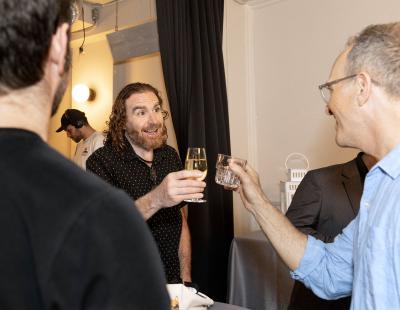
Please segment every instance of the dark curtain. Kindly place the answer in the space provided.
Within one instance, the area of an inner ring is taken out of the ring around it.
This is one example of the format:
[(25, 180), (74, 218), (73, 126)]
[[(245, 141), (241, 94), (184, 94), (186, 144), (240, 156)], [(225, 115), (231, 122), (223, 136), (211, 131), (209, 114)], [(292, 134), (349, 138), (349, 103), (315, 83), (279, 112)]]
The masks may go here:
[(201, 290), (215, 300), (226, 302), (227, 282), (227, 270), (229, 249), (233, 234), (232, 192), (226, 191), (214, 182), (216, 158), (218, 153), (230, 154), (229, 126), (226, 88), (222, 49), (223, 14), (224, 0), (157, 0), (157, 16), (160, 48), (164, 77), (170, 105), (173, 123), (176, 133), (180, 156), (184, 160), (188, 146), (206, 147), (208, 166), (206, 197), (208, 202), (204, 204), (190, 204), (188, 219), (192, 241), (192, 281), (198, 284)]

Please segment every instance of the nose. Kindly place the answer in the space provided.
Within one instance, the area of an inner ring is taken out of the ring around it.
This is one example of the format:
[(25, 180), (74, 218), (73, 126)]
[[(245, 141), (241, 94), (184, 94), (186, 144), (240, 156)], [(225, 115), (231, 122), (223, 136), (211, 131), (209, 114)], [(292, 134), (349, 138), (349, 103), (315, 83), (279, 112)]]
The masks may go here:
[(330, 110), (329, 105), (326, 105), (325, 112), (326, 114), (330, 116), (333, 115), (332, 111)]
[(152, 111), (153, 112), (149, 113), (149, 117), (148, 120), (150, 124), (157, 124), (158, 122), (158, 118), (159, 120), (158, 114), (156, 112)]

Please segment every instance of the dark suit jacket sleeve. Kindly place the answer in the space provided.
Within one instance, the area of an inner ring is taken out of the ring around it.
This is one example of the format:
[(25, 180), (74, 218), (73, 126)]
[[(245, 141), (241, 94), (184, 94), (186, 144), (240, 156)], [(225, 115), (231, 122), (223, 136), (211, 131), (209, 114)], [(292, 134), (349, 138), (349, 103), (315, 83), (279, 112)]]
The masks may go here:
[(169, 309), (169, 298), (166, 289), (166, 281), (157, 248), (147, 226), (127, 195), (117, 192), (110, 191), (106, 193), (99, 193), (98, 199), (93, 199), (71, 226), (53, 262), (49, 262), (50, 273), (49, 286), (52, 293), (48, 295), (56, 297), (48, 302), (57, 309), (102, 309), (106, 310), (133, 309)]
[(306, 175), (297, 189), (286, 215), (293, 225), (305, 234), (310, 235), (325, 242), (333, 242), (334, 237), (325, 235), (317, 231), (318, 220), (322, 204), (322, 192), (320, 186), (316, 181), (314, 172), (310, 170)]

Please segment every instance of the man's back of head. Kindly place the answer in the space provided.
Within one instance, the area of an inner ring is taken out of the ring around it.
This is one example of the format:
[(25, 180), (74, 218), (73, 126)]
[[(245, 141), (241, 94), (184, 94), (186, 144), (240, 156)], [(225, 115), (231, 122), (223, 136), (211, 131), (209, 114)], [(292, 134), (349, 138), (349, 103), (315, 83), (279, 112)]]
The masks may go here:
[(347, 75), (356, 74), (365, 71), (369, 73), (375, 83), (383, 87), (389, 96), (398, 99), (400, 98), (400, 22), (395, 23), (370, 25), (357, 35), (353, 37), (348, 41), (347, 45), (350, 49), (347, 58)]
[(0, 22), (0, 95), (4, 94), (11, 90), (15, 90), (31, 86), (41, 80), (44, 74), (44, 63), (49, 55), (49, 51), (52, 37), (61, 23), (70, 23), (70, 0), (0, 0), (0, 11), (2, 15)]
[(70, 0), (0, 0), (0, 11), (2, 15), (0, 22), (0, 103), (3, 117), (0, 121), (0, 127), (24, 128), (38, 133), (43, 139), (47, 141), (49, 119), (51, 115), (55, 113), (68, 83), (68, 72), (70, 61), (69, 43), (70, 7)]

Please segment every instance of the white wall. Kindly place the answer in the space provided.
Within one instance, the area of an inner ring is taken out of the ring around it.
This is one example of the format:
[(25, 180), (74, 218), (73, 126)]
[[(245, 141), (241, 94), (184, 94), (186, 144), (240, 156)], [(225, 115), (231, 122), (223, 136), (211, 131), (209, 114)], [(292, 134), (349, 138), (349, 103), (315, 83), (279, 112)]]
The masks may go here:
[[(233, 1), (225, 1), (224, 31), (223, 42), (223, 46), (226, 78), (227, 84), (229, 116), (231, 143), (231, 155), (246, 159), (254, 166), (256, 165), (256, 146), (249, 137), (252, 133), (253, 127), (250, 125), (254, 116), (253, 105), (249, 102), (254, 95), (248, 91), (252, 88), (250, 84), (254, 83), (254, 77), (249, 71), (249, 51), (248, 46), (249, 36), (252, 32), (248, 28), (248, 13), (245, 6), (239, 4)], [(239, 235), (255, 229), (257, 226), (250, 214), (243, 208), (238, 194), (233, 194), (233, 204), (234, 224), (235, 234)]]
[[(337, 147), (334, 141), (334, 120), (325, 114), (325, 105), (320, 97), (317, 85), (326, 81), (334, 59), (343, 48), (348, 37), (356, 33), (368, 24), (395, 21), (400, 18), (400, 3), (396, 0), (338, 0), (334, 1), (320, 0), (226, 0), (224, 47), (227, 77), (232, 149), (232, 153), (239, 156), (247, 156), (250, 162), (259, 172), (263, 188), (272, 201), (279, 201), (279, 180), (286, 180), (284, 164), (286, 156), (292, 152), (301, 152), (309, 158), (311, 169), (349, 160), (357, 151)], [(235, 204), (235, 223), (235, 234), (241, 234), (257, 228), (248, 215), (243, 217), (240, 204), (236, 199)]]

